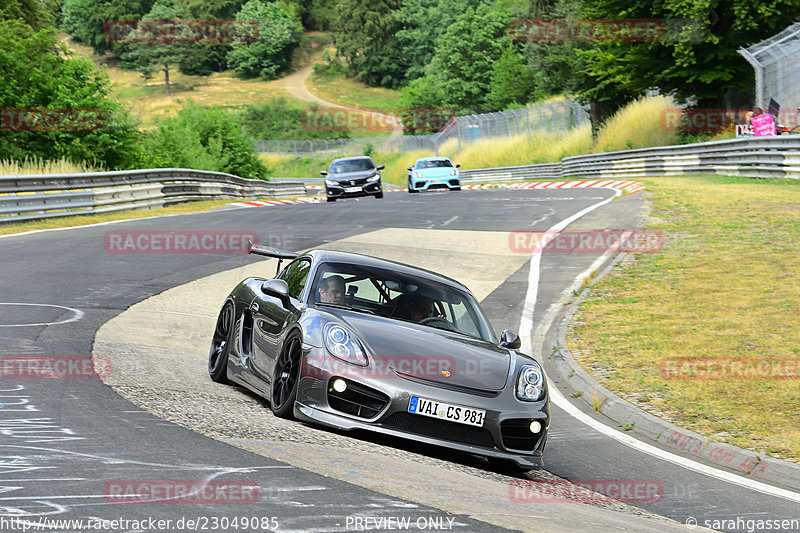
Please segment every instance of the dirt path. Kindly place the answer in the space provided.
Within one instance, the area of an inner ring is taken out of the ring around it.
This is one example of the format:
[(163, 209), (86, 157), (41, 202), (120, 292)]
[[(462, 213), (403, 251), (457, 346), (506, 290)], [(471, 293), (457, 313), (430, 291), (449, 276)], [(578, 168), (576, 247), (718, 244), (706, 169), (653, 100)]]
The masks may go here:
[(371, 116), (370, 123), (377, 124), (394, 124), (391, 136), (395, 137), (403, 135), (402, 123), (397, 120), (394, 116), (384, 114), (345, 106), (325, 100), (310, 92), (307, 87), (306, 82), (307, 78), (311, 75), (313, 68), (313, 63), (285, 77), (273, 82), (274, 86), (283, 88), (293, 96), (301, 100), (318, 104), (325, 107), (339, 109), (363, 115), (367, 114)]

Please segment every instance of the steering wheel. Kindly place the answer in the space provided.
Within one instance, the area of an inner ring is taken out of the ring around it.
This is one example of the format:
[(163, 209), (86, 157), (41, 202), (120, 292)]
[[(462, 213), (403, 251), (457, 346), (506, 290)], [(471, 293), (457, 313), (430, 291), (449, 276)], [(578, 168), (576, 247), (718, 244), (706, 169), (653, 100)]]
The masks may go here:
[(419, 322), (420, 324), (425, 325), (429, 325), (433, 327), (437, 327), (450, 330), (455, 331), (454, 327), (450, 322), (445, 319), (438, 317), (427, 317)]

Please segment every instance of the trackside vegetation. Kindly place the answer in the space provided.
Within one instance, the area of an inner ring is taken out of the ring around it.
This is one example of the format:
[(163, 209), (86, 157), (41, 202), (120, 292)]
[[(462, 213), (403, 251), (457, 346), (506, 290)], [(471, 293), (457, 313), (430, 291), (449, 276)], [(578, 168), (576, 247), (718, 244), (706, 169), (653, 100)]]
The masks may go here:
[(800, 254), (800, 183), (796, 180), (754, 179), (714, 176), (645, 178), (651, 211), (646, 228), (663, 232), (666, 244), (662, 250), (629, 258), (591, 287), (588, 297), (580, 304), (568, 336), (568, 345), (578, 361), (604, 386), (643, 409), (696, 432), (773, 457), (800, 462), (800, 352), (796, 337), (800, 327), (800, 283), (795, 260)]

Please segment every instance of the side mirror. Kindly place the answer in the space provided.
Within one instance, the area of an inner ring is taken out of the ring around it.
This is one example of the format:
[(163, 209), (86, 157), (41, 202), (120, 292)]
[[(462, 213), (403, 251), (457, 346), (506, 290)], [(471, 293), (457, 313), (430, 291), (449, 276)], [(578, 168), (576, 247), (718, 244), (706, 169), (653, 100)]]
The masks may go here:
[(324, 176), (327, 176), (328, 174), (328, 172), (326, 171), (320, 171), (320, 174)]
[(460, 168), (461, 165), (460, 164), (456, 164), (455, 166), (456, 168)]
[(412, 171), (413, 169), (413, 167), (408, 167), (407, 169), (408, 171)]
[(264, 282), (261, 287), (262, 292), (267, 295), (276, 298), (280, 300), (284, 308), (289, 308), (289, 288), (287, 282), (281, 279), (272, 279)]
[(514, 350), (521, 348), (521, 340), (518, 335), (514, 332), (506, 328), (501, 334), (500, 341), (501, 339), (500, 346), (502, 347)]
[(376, 167), (376, 170), (383, 170), (385, 167), (385, 165), (380, 165)]

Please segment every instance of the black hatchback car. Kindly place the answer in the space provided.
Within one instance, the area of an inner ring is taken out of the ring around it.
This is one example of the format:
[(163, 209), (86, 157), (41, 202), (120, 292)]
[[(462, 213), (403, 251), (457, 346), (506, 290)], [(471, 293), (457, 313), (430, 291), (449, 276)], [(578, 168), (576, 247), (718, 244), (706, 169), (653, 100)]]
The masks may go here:
[(375, 198), (382, 198), (383, 194), (380, 170), (384, 169), (384, 165), (377, 166), (369, 156), (357, 156), (336, 159), (332, 161), (328, 171), (319, 172), (325, 177), (325, 188), (327, 201), (332, 202), (340, 198), (368, 196), (375, 196)]

